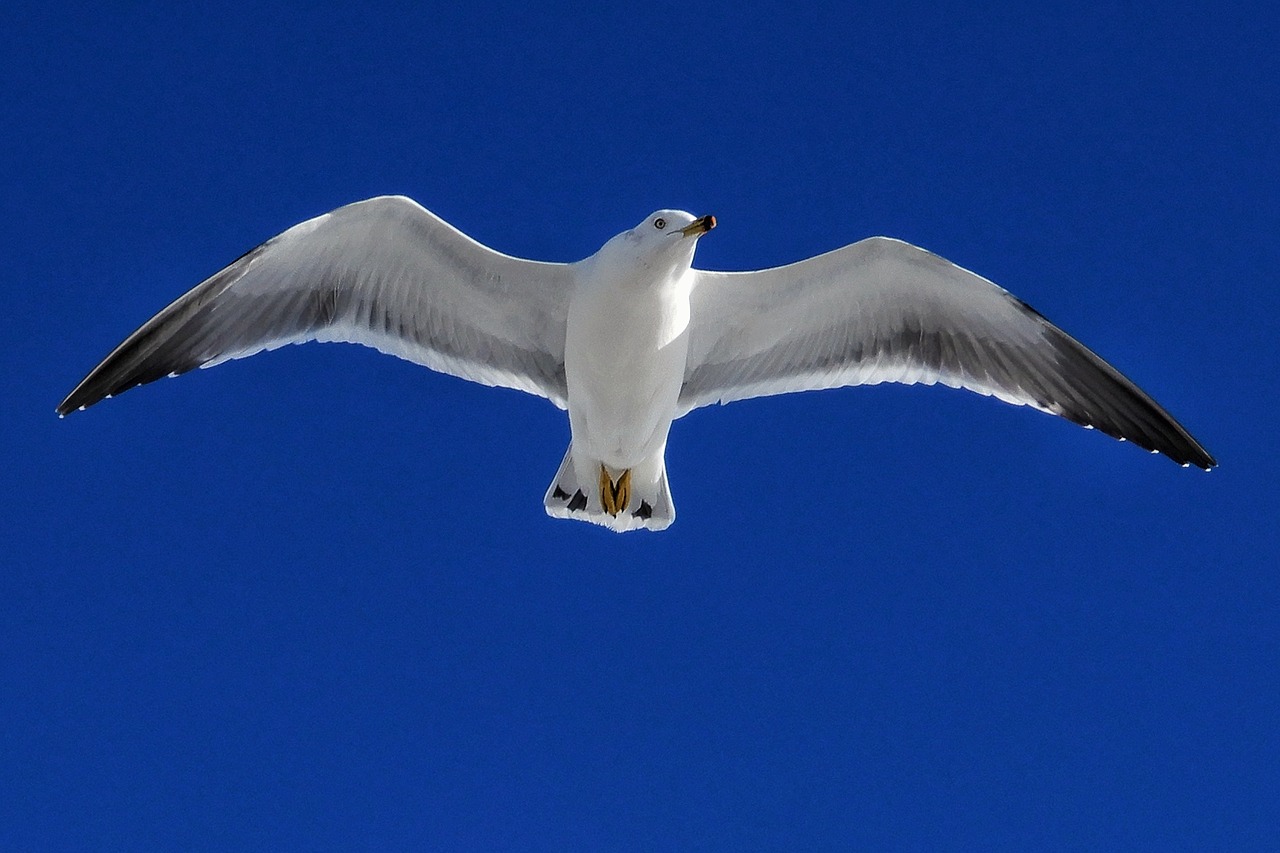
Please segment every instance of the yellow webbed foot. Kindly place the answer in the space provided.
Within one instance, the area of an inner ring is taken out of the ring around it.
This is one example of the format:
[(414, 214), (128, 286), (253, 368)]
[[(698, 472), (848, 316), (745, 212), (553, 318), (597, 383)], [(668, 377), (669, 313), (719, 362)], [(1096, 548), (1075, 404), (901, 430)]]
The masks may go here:
[(631, 470), (627, 469), (622, 472), (615, 483), (610, 476), (605, 466), (601, 463), (599, 480), (601, 504), (604, 511), (610, 515), (615, 516), (626, 509), (630, 500), (630, 488)]

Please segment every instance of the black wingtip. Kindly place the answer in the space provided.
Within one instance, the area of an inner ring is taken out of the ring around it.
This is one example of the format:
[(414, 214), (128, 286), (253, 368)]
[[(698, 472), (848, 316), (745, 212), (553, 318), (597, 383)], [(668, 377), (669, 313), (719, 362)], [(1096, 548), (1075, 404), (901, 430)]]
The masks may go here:
[(1149, 448), (1154, 452), (1158, 452), (1168, 456), (1183, 467), (1194, 466), (1208, 472), (1219, 465), (1217, 460), (1193, 437), (1176, 421), (1169, 417), (1169, 421), (1178, 431), (1180, 440), (1174, 446), (1156, 446)]
[(90, 381), (99, 372), (96, 370), (84, 379), (58, 406), (56, 410), (59, 417), (65, 417), (73, 412), (82, 411), (102, 400), (110, 397), (113, 393), (102, 393), (100, 389), (93, 388)]
[(1194, 465), (1207, 472), (1212, 470), (1217, 467), (1219, 463), (1215, 458), (1202, 448), (1198, 448), (1200, 452), (1198, 458), (1192, 459), (1188, 464)]
[(56, 408), (56, 413), (60, 419), (74, 412), (84, 408), (75, 401), (76, 396), (76, 392), (72, 391)]

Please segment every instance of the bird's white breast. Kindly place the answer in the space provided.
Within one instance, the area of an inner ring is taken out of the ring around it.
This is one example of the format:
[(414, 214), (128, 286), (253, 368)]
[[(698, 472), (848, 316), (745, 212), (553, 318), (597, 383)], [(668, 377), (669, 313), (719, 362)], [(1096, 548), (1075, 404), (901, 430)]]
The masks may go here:
[(581, 450), (617, 469), (630, 468), (662, 451), (674, 415), (688, 355), (689, 277), (687, 269), (653, 283), (637, 280), (635, 272), (623, 274), (597, 266), (585, 270), (569, 306), (565, 360), (570, 419), (575, 451)]

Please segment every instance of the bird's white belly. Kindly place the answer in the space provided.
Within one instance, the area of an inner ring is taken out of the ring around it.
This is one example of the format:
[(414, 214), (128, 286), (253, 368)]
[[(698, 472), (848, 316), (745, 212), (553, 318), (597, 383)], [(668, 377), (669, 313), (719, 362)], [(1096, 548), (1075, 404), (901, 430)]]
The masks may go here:
[(662, 452), (676, 409), (688, 354), (689, 299), (676, 288), (645, 292), (641, 298), (633, 294), (589, 293), (573, 301), (566, 333), (566, 371), (569, 413), (575, 453), (582, 451), (617, 470), (632, 468)]

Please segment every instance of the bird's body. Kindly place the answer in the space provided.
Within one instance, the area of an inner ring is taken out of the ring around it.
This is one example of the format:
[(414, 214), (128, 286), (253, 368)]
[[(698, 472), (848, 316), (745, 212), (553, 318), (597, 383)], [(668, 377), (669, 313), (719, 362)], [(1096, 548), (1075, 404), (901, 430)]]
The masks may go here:
[(582, 449), (596, 455), (604, 464), (617, 468), (633, 467), (662, 449), (675, 411), (687, 356), (690, 284), (688, 270), (655, 279), (642, 275), (626, 259), (618, 260), (597, 255), (585, 262), (569, 311), (566, 333), (566, 376), (569, 394), (569, 418)]
[[(548, 490), (546, 505), (553, 514), (569, 517), (575, 512), (599, 513), (599, 521), (613, 527), (655, 526), (674, 519), (665, 472), (665, 448), (671, 423), (675, 419), (688, 351), (691, 275), (694, 240), (673, 232), (674, 241), (669, 263), (647, 263), (647, 243), (627, 232), (611, 240), (595, 255), (577, 264), (577, 283), (567, 317), (565, 361), (572, 443), (564, 461), (567, 467)], [(599, 496), (610, 491), (626, 475), (628, 498), (615, 514), (607, 511)], [(645, 221), (663, 220), (675, 232), (680, 212), (660, 211)], [(587, 501), (583, 510), (567, 510), (579, 491)], [(568, 500), (556, 501), (556, 492), (569, 495)]]
[(572, 443), (543, 500), (549, 514), (625, 529), (663, 529), (675, 519), (664, 461), (671, 421), (700, 406), (763, 395), (886, 381), (952, 385), (1047, 411), (1207, 470), (1216, 462), (1168, 413), (1113, 368), (1021, 302), (990, 282), (912, 245), (876, 237), (794, 264), (756, 272), (716, 273), (692, 268), (697, 241), (716, 221), (673, 210), (658, 211), (576, 264), (555, 264), (513, 258), (484, 247), (404, 197), (381, 197), (343, 207), (290, 229), (248, 253), (174, 302), (122, 343), (72, 391), (57, 410), (64, 415), (139, 384), (287, 344), (313, 340), (358, 342), (462, 378), (535, 393), (568, 410)]

